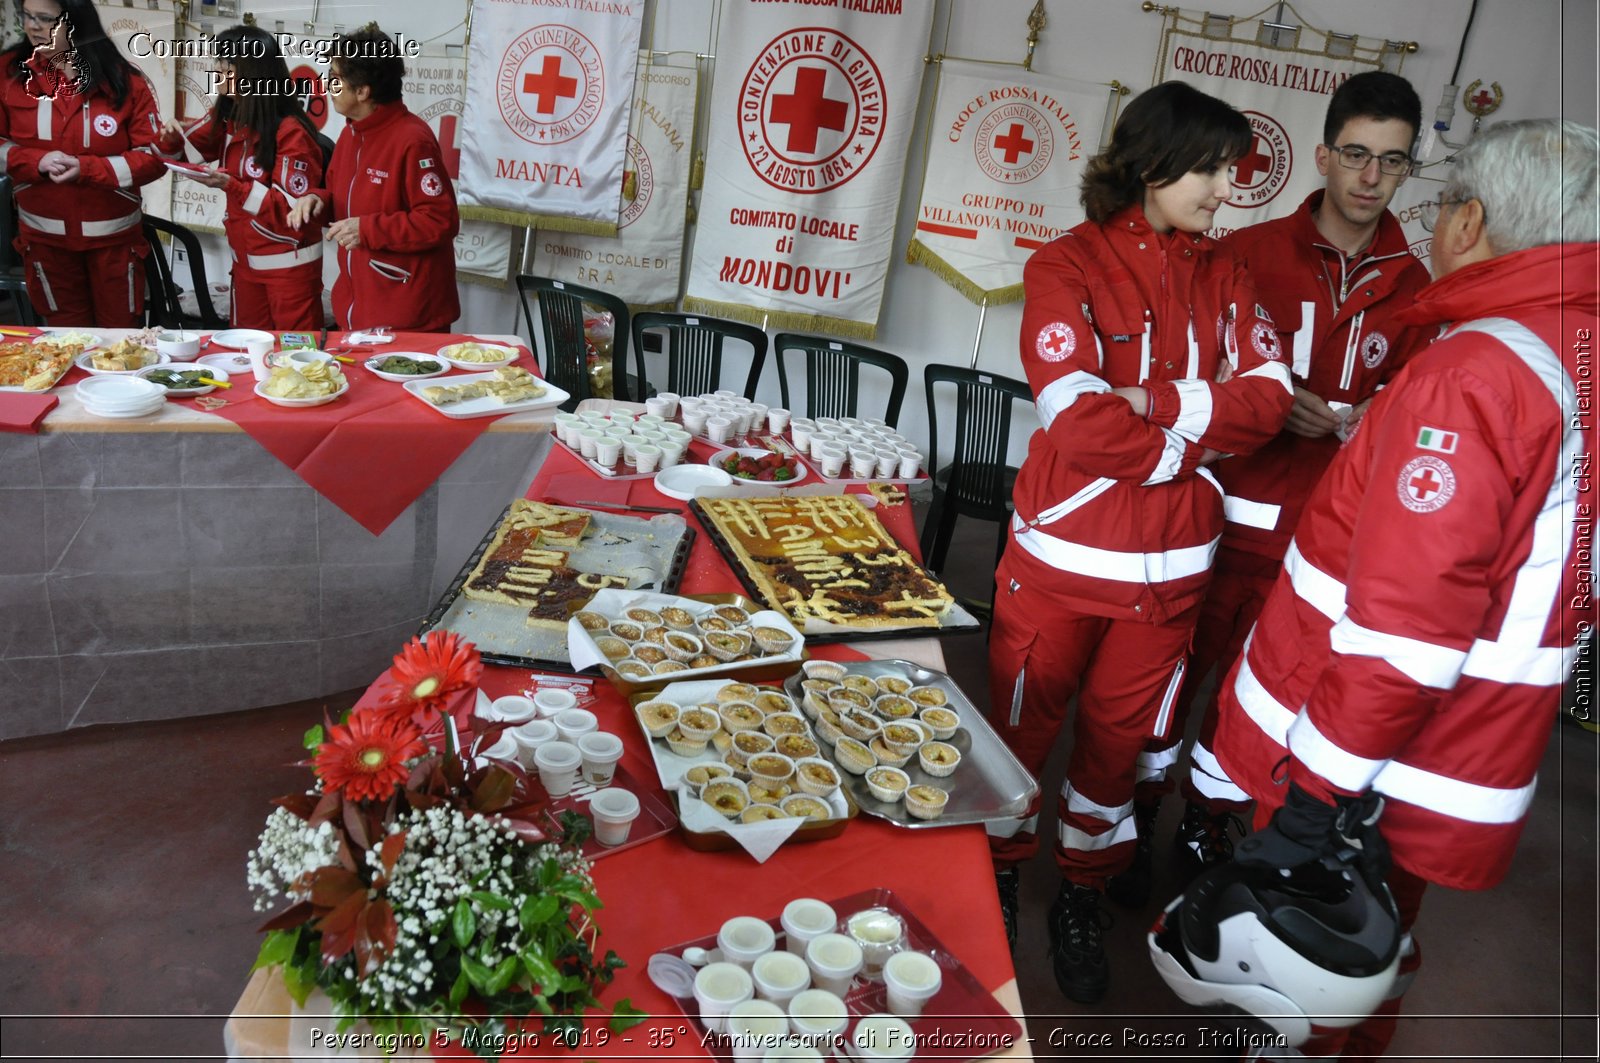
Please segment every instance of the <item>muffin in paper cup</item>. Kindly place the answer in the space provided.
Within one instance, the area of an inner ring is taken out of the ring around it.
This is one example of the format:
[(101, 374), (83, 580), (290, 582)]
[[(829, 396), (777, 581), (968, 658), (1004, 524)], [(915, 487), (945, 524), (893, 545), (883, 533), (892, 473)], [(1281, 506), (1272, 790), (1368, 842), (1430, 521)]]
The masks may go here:
[(786, 734), (776, 738), (774, 747), (775, 751), (789, 757), (797, 762), (820, 755), (820, 747), (817, 741), (806, 734)]
[(723, 727), (731, 733), (746, 730), (755, 730), (760, 728), (765, 718), (753, 704), (747, 701), (727, 701), (720, 704), (719, 713)]
[(751, 803), (745, 783), (735, 778), (720, 778), (706, 784), (700, 795), (702, 800), (720, 814), (730, 819), (738, 818)]
[(793, 713), (797, 711), (795, 703), (787, 694), (777, 690), (762, 690), (752, 702), (765, 714), (770, 715), (777, 713)]
[(779, 655), (789, 652), (794, 646), (797, 640), (795, 636), (784, 630), (769, 626), (757, 626), (753, 632), (754, 641), (764, 653), (771, 655)]
[(841, 736), (834, 746), (834, 755), (840, 768), (860, 776), (877, 764), (876, 756), (866, 744), (847, 736)]
[(802, 666), (802, 672), (806, 679), (827, 680), (834, 684), (840, 683), (847, 673), (845, 666), (835, 661), (818, 660), (806, 661)]
[(899, 722), (886, 723), (881, 732), (881, 737), (885, 745), (897, 755), (910, 756), (926, 741), (926, 735), (922, 728), (909, 723)]
[(718, 667), (722, 662), (714, 656), (708, 653), (702, 653), (688, 662), (690, 669), (701, 669)]
[(698, 618), (697, 625), (702, 632), (728, 632), (734, 630), (734, 625), (722, 618), (712, 615)]
[(803, 817), (812, 821), (823, 821), (835, 818), (833, 811), (821, 798), (806, 794), (797, 794), (785, 799), (781, 806), (790, 816), (798, 818)]
[(905, 803), (908, 814), (913, 818), (925, 820), (933, 820), (943, 814), (949, 798), (948, 792), (938, 787), (925, 784), (908, 787), (905, 796)]
[(866, 712), (854, 709), (840, 712), (839, 726), (845, 735), (862, 742), (867, 742), (881, 731), (881, 722)]
[(841, 682), (846, 688), (864, 695), (869, 698), (875, 698), (881, 692), (876, 681), (871, 677), (858, 674), (847, 674)]
[(919, 715), (919, 720), (931, 730), (934, 738), (943, 741), (952, 737), (959, 727), (959, 715), (953, 710), (944, 706), (924, 708)]
[(696, 616), (686, 609), (678, 606), (668, 606), (660, 611), (661, 619), (667, 627), (679, 631), (693, 632), (696, 626)]
[(748, 652), (751, 644), (750, 637), (741, 633), (731, 632), (703, 631), (700, 637), (707, 653), (721, 662), (731, 662), (737, 660)]
[(762, 803), (755, 803), (750, 805), (739, 814), (740, 823), (754, 823), (780, 819), (791, 818), (789, 814), (777, 805)]
[(895, 752), (885, 741), (882, 736), (878, 735), (873, 737), (867, 745), (877, 759), (878, 763), (893, 767), (902, 768), (910, 761), (912, 754)]
[(661, 613), (647, 607), (639, 606), (627, 609), (624, 614), (625, 619), (640, 625), (644, 628), (651, 628), (662, 625), (664, 621)]
[(669, 629), (663, 624), (658, 624), (645, 628), (642, 638), (644, 642), (662, 646), (666, 645)]
[(878, 676), (876, 681), (880, 690), (884, 693), (889, 694), (904, 695), (914, 684), (908, 679), (903, 676), (893, 675)]
[(747, 761), (747, 766), (752, 778), (768, 784), (777, 783), (788, 783), (795, 776), (795, 764), (791, 759), (775, 752), (766, 752), (750, 756)]
[(793, 792), (793, 788), (786, 782), (776, 783), (752, 779), (747, 782), (747, 790), (753, 802), (778, 805)]
[(642, 701), (635, 709), (641, 724), (652, 738), (663, 738), (676, 727), (681, 713), (680, 707), (670, 701)]
[(826, 796), (838, 787), (842, 781), (836, 767), (820, 757), (814, 757), (795, 762), (794, 782), (802, 792), (816, 796)]
[(919, 707), (907, 697), (897, 694), (882, 694), (874, 701), (874, 711), (885, 719), (894, 720), (906, 719), (917, 715)]
[(871, 712), (873, 705), (872, 699), (868, 696), (859, 692), (843, 687), (838, 687), (828, 693), (828, 705), (836, 712), (843, 712), (850, 709), (855, 709), (864, 712)]
[(733, 682), (720, 687), (716, 694), (716, 700), (720, 703), (725, 703), (737, 701), (753, 703), (755, 698), (761, 693), (760, 688), (750, 683)]
[(933, 741), (923, 744), (918, 751), (919, 763), (924, 772), (935, 777), (947, 777), (955, 771), (961, 760), (961, 753), (953, 746), (941, 741)]
[(696, 636), (685, 632), (669, 630), (665, 636), (664, 651), (668, 656), (677, 661), (688, 662), (702, 653), (704, 649), (702, 641)]
[(678, 755), (688, 757), (698, 756), (705, 751), (707, 744), (705, 739), (693, 739), (687, 736), (679, 728), (675, 728), (665, 736), (665, 741), (672, 752)]
[(948, 697), (942, 689), (930, 686), (912, 687), (906, 694), (913, 702), (922, 707), (940, 707), (948, 704)]
[(732, 605), (716, 606), (712, 611), (713, 615), (731, 624), (738, 626), (747, 626), (750, 621), (750, 614), (740, 607)]
[(705, 708), (697, 706), (680, 712), (678, 723), (680, 729), (687, 738), (704, 742), (709, 740), (720, 728), (720, 721), (717, 715)]
[(631, 647), (629, 643), (613, 635), (605, 634), (595, 639), (596, 646), (607, 659), (614, 662), (629, 658), (631, 654)]
[(741, 764), (747, 764), (750, 757), (763, 753), (771, 752), (774, 747), (773, 739), (758, 731), (749, 730), (736, 733), (732, 736), (731, 754), (737, 758)]
[(689, 671), (689, 667), (685, 662), (668, 659), (660, 662), (652, 666), (652, 674), (659, 676)]
[(831, 714), (819, 714), (815, 719), (815, 730), (819, 740), (831, 746), (836, 744), (844, 735), (840, 727), (837, 715)]
[(573, 614), (572, 619), (576, 619), (582, 628), (590, 633), (603, 632), (609, 628), (610, 621), (600, 613), (585, 610), (581, 610)]
[(611, 622), (609, 629), (613, 636), (631, 644), (642, 640), (644, 633), (644, 628), (636, 622), (622, 620)]
[(762, 723), (762, 731), (775, 738), (791, 734), (804, 734), (808, 729), (804, 718), (797, 713), (789, 712), (774, 713), (765, 717)]
[(662, 646), (640, 643), (634, 647), (634, 658), (654, 668), (657, 665), (668, 659), (668, 654)]
[(618, 661), (613, 667), (619, 676), (631, 681), (636, 681), (647, 678), (652, 674), (651, 665), (633, 658)]
[(682, 775), (682, 780), (696, 796), (700, 795), (705, 785), (718, 778), (732, 778), (732, 772), (725, 765), (717, 764), (700, 764), (692, 767)]
[(870, 792), (877, 799), (884, 802), (895, 803), (903, 799), (910, 785), (909, 776), (899, 768), (888, 766), (879, 766), (866, 773), (866, 781)]
[(710, 741), (712, 748), (720, 755), (725, 755), (732, 749), (732, 734), (724, 730), (720, 729), (712, 735)]
[(750, 778), (747, 761), (729, 747), (723, 754), (723, 766), (727, 767), (734, 777), (748, 782)]

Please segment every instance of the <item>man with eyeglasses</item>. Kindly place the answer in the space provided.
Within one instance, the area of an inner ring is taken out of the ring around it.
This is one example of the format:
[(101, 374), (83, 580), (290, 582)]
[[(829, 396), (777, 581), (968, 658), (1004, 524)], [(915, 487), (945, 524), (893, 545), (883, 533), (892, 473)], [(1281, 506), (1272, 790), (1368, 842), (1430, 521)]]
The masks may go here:
[[(1237, 230), (1222, 240), (1243, 262), (1280, 335), (1276, 349), (1291, 361), (1295, 401), (1284, 431), (1257, 452), (1221, 460), (1213, 468), (1225, 491), (1225, 526), (1168, 738), (1151, 740), (1141, 758), (1135, 812), (1140, 834), (1137, 858), (1128, 872), (1111, 881), (1107, 895), (1129, 907), (1143, 907), (1150, 891), (1154, 823), (1160, 799), (1176, 787), (1171, 775), (1185, 732), (1185, 717), (1214, 668), (1220, 680), (1238, 654), (1280, 569), (1305, 501), (1378, 389), (1434, 334), (1432, 330), (1402, 327), (1394, 318), (1428, 282), (1428, 271), (1410, 254), (1406, 237), (1387, 205), (1412, 168), (1410, 149), (1421, 122), (1421, 103), (1411, 85), (1398, 75), (1375, 71), (1352, 76), (1332, 95), (1315, 161), (1326, 186), (1310, 195), (1293, 215)], [(1183, 786), (1185, 813), (1173, 842), (1182, 882), (1231, 854), (1230, 828), (1249, 807), (1249, 798), (1222, 774), (1212, 753), (1217, 703), (1210, 699)]]

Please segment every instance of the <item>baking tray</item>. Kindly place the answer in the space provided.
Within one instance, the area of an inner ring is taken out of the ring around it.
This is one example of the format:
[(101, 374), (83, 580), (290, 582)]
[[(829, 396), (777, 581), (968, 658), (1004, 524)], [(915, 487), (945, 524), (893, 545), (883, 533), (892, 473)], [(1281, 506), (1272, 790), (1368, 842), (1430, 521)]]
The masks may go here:
[[(511, 508), (508, 504), (480, 541), (420, 627), (419, 634), (438, 628), (455, 631), (475, 644), (486, 663), (537, 670), (573, 671), (568, 655), (565, 629), (560, 632), (526, 627), (527, 607), (467, 599), (461, 593), (465, 582), (492, 541)], [(671, 525), (672, 514), (650, 520), (563, 504), (563, 508), (582, 510), (591, 514), (591, 527), (622, 534), (647, 534)], [(637, 589), (671, 593), (679, 586), (695, 539), (695, 529), (683, 520), (680, 536), (670, 550), (659, 586), (644, 585)]]
[[(981, 632), (983, 624), (957, 602), (952, 605), (937, 627), (872, 628), (868, 629), (841, 629), (815, 632), (802, 630), (808, 644), (817, 645), (834, 643), (895, 640), (913, 638), (940, 637), (957, 634)], [(765, 599), (734, 551), (697, 499), (690, 499), (688, 506), (727, 565), (751, 597), (761, 602)], [(919, 565), (919, 569), (930, 579), (944, 586), (944, 582)], [(777, 609), (770, 602), (766, 607)]]
[(608, 468), (591, 459), (583, 457), (580, 450), (571, 447), (552, 433), (555, 444), (565, 450), (588, 470), (609, 480), (627, 481), (642, 480), (653, 480), (657, 472), (643, 473), (622, 471), (634, 467), (627, 464), (625, 457), (619, 456), (618, 467)]
[[(696, 765), (722, 763), (721, 757), (708, 745), (706, 753), (694, 758), (680, 757), (667, 747), (664, 740), (652, 738), (634, 713), (634, 718), (656, 764), (660, 786), (670, 794), (674, 811), (681, 811), (677, 784), (683, 772)], [(811, 823), (797, 829), (783, 844), (817, 841), (838, 836), (859, 813), (860, 808), (850, 789), (842, 785), (837, 793), (845, 811), (839, 818)], [(717, 831), (695, 831), (681, 823), (683, 835), (688, 846), (699, 851), (722, 851), (738, 849), (740, 845), (730, 835)], [(680, 700), (662, 691), (636, 693), (629, 699), (631, 707), (653, 700), (667, 700), (686, 708), (702, 703), (704, 698)], [(701, 689), (710, 690), (734, 682), (747, 681), (741, 677), (712, 683)], [(824, 752), (828, 747), (816, 736), (808, 719), (806, 732)]]
[[(925, 773), (914, 756), (902, 769), (910, 776), (910, 785), (929, 784), (950, 792), (945, 812), (935, 820), (918, 820), (907, 814), (903, 801), (883, 802), (872, 795), (864, 777), (841, 770), (846, 788), (864, 812), (903, 827), (915, 829), (964, 825), (1023, 816), (1039, 791), (1039, 786), (950, 676), (907, 660), (881, 660), (838, 662), (851, 674), (904, 676), (915, 685), (935, 687), (945, 692), (949, 706), (961, 719), (956, 734), (946, 741), (960, 751), (963, 758), (953, 774), (939, 779)], [(785, 692), (797, 700), (804, 695), (799, 675), (785, 684)], [(822, 742), (824, 757), (837, 764), (829, 744)]]
[[(894, 911), (905, 923), (907, 948), (929, 954), (942, 968), (942, 985), (917, 1019), (908, 1021), (920, 1047), (915, 1057), (956, 1063), (979, 1059), (1017, 1044), (1024, 1036), (1022, 1024), (985, 988), (965, 965), (892, 889), (876, 888), (828, 901), (844, 925), (852, 914), (879, 906)], [(888, 1011), (884, 984), (856, 976), (844, 997), (849, 1017), (837, 1058), (854, 1059), (847, 1048), (858, 1021), (868, 1014)], [(733, 1060), (731, 1041), (727, 1034), (709, 1032), (701, 1021), (696, 1000), (692, 997), (670, 997), (689, 1023), (704, 1049), (720, 1060)], [(717, 931), (705, 935), (661, 950), (679, 957), (689, 948), (716, 949)], [(775, 932), (779, 950), (785, 947), (786, 935), (777, 916), (766, 920)], [(955, 1045), (977, 1046), (957, 1049)]]

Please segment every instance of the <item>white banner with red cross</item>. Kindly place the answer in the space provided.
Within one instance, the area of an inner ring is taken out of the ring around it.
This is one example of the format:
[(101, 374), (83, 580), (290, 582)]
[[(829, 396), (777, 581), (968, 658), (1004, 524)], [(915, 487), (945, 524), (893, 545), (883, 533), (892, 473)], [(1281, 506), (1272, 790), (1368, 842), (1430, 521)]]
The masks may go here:
[[(1327, 107), (1332, 94), (1350, 75), (1377, 68), (1377, 58), (1333, 57), (1315, 50), (1257, 44), (1258, 22), (1235, 24), (1232, 39), (1172, 27), (1166, 30), (1153, 81), (1181, 80), (1243, 111), (1254, 132), (1252, 143), (1233, 171), (1234, 192), (1228, 203), (1219, 208), (1210, 235), (1221, 237), (1236, 229), (1293, 213), (1310, 193), (1324, 185), (1315, 162), (1315, 148), (1321, 142)], [(1301, 28), (1300, 36), (1315, 34), (1313, 30)]]
[(927, 267), (975, 302), (1006, 303), (1022, 299), (1022, 269), (1030, 254), (1084, 219), (1077, 192), (1085, 163), (1096, 151), (1107, 102), (1106, 90), (1028, 72), (945, 59), (942, 66), (930, 130), (922, 196), (907, 259)]
[(627, 145), (628, 160), (618, 232), (612, 237), (544, 230), (535, 233), (533, 273), (610, 291), (636, 310), (675, 308), (679, 294), (696, 108), (697, 74), (695, 68), (655, 65), (642, 67), (636, 82), (632, 126)]
[[(103, 2), (94, 4), (107, 35), (127, 58), (145, 75), (158, 105), (159, 119), (163, 121), (174, 112), (176, 84), (176, 61), (165, 49), (152, 46), (157, 42), (164, 45), (175, 36), (175, 16), (171, 8), (128, 7)], [(174, 181), (169, 173), (140, 188), (143, 210), (159, 217), (167, 216)]]
[(626, 153), (626, 138), (645, 0), (536, 0), (473, 0), (464, 124), (473, 133), (463, 146), (458, 191), (462, 217), (609, 235), (617, 230)]
[(922, 0), (836, 0), (823, 4), (795, 0), (725, 0), (717, 46), (717, 70), (710, 108), (706, 175), (684, 308), (759, 323), (870, 339), (876, 333), (911, 131), (915, 121), (934, 4)]

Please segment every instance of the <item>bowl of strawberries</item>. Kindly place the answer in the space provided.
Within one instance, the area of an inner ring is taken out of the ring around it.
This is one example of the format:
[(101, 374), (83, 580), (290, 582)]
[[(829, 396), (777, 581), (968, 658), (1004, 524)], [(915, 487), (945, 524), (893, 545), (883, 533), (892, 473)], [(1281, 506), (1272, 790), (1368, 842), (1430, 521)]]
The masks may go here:
[(797, 457), (757, 448), (729, 448), (714, 454), (707, 463), (731, 475), (735, 482), (746, 482), (770, 484), (777, 486), (789, 486), (802, 480), (807, 475), (807, 468)]

